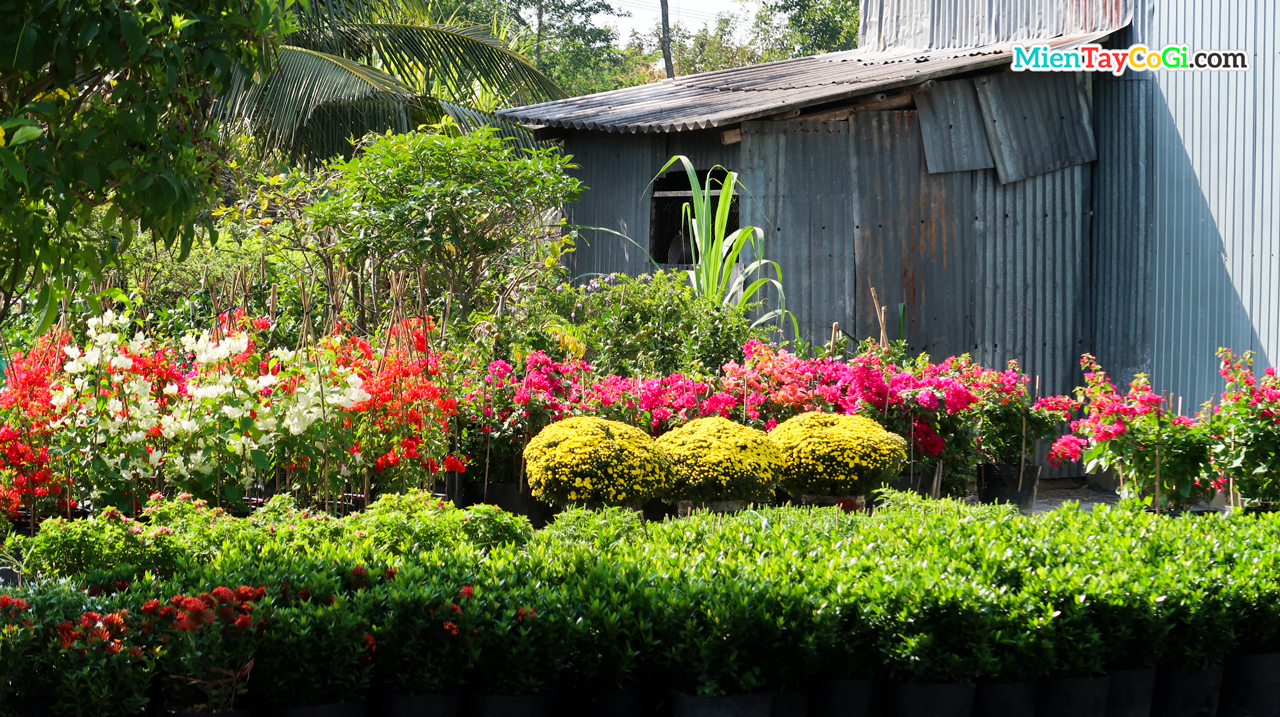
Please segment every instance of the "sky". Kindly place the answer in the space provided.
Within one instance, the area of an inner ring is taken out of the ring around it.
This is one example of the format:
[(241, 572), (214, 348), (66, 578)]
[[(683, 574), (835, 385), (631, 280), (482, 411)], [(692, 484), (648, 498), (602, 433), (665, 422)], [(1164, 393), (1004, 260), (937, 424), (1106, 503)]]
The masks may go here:
[[(734, 13), (742, 15), (743, 11), (751, 7), (740, 0), (669, 0), (670, 20), (672, 24), (679, 22), (691, 30), (696, 30), (713, 21), (718, 13)], [(620, 43), (625, 44), (633, 29), (643, 34), (650, 32), (660, 22), (660, 7), (659, 0), (609, 0), (616, 7), (629, 12), (632, 17), (612, 18), (601, 18), (604, 24), (613, 24), (618, 30)]]

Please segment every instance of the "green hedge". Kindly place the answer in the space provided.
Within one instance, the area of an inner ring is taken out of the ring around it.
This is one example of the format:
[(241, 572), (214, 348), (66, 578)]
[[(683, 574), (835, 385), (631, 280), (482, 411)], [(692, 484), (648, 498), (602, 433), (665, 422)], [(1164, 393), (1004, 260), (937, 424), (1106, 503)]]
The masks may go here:
[[(176, 502), (159, 505), (137, 531), (116, 516), (53, 529), (19, 546), (40, 576), (10, 594), (26, 603), (18, 612), (0, 610), (0, 650), (0, 693), (60, 695), (62, 714), (116, 714), (95, 699), (74, 699), (61, 664), (58, 622), (126, 610), (130, 628), (120, 645), (146, 654), (132, 668), (111, 662), (117, 655), (87, 653), (115, 690), (145, 695), (161, 677), (146, 661), (185, 648), (157, 626), (143, 634), (146, 601), (240, 586), (263, 587), (265, 595), (240, 607), (252, 613), (255, 665), (238, 704), (283, 705), (338, 701), (366, 692), (476, 692), (534, 694), (560, 689), (623, 689), (647, 683), (707, 695), (790, 689), (818, 678), (870, 678), (923, 683), (1027, 680), (1042, 676), (1083, 677), (1118, 669), (1167, 665), (1191, 668), (1220, 663), (1232, 653), (1280, 651), (1280, 575), (1276, 550), (1280, 519), (1271, 515), (1168, 518), (1130, 507), (1063, 510), (1029, 519), (1007, 510), (893, 495), (875, 515), (845, 514), (836, 509), (777, 508), (650, 523), (625, 510), (571, 511), (537, 534), (509, 515), (439, 506), (423, 495), (398, 497), (340, 521), (277, 506), (249, 519), (225, 518), (208, 508)], [(195, 692), (166, 692), (170, 708), (191, 707)], [(127, 556), (127, 565), (92, 565), (94, 555)], [(92, 671), (73, 687), (92, 691)]]

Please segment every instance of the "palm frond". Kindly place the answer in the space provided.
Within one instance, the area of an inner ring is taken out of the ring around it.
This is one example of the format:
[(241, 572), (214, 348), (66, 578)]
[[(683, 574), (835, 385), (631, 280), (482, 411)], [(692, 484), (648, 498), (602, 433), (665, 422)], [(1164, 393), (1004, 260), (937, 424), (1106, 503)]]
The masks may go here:
[(548, 148), (554, 146), (554, 143), (534, 140), (532, 135), (526, 130), (518, 125), (501, 120), (492, 114), (461, 105), (439, 100), (431, 101), (452, 119), (463, 132), (469, 133), (484, 127), (492, 127), (496, 130), (495, 135), (511, 140), (514, 145), (527, 149)]
[(564, 93), (554, 82), (537, 70), (524, 58), (490, 35), (487, 28), (478, 26), (421, 25), (383, 22), (376, 23), (339, 24), (300, 30), (289, 35), (288, 41), (290, 45), (370, 63), (387, 71), (425, 95), (434, 83), (464, 91), (476, 84), (519, 103), (527, 103), (562, 97)]
[[(310, 123), (318, 108), (340, 104), (354, 106), (363, 103), (381, 117), (400, 117), (404, 126), (408, 125), (407, 109), (420, 99), (415, 89), (388, 74), (345, 58), (286, 45), (281, 47), (276, 67), (271, 73), (255, 82), (242, 75), (236, 77), (229, 92), (221, 98), (216, 112), (219, 119), (233, 123), (243, 122), (253, 129), (253, 134), (269, 148), (284, 150), (295, 157), (307, 153), (298, 138), (302, 128)], [(342, 136), (361, 136), (354, 127)], [(381, 126), (383, 121), (366, 122), (371, 126)]]

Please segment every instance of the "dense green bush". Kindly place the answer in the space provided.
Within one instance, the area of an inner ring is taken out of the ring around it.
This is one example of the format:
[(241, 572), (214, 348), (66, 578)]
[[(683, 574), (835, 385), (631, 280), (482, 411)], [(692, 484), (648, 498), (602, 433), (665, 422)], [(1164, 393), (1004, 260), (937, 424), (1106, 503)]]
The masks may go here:
[(500, 335), (499, 351), (515, 359), (536, 349), (558, 357), (577, 354), (591, 363), (599, 373), (627, 376), (677, 373), (714, 374), (727, 362), (743, 360), (742, 346), (753, 338), (763, 338), (763, 332), (751, 328), (747, 312), (696, 295), (685, 272), (656, 271), (652, 274), (633, 277), (617, 274), (588, 279), (581, 283), (539, 287), (511, 311), (510, 332)]
[[(0, 629), (0, 655), (22, 655), (3, 675), (18, 696), (81, 689), (56, 667), (71, 657), (58, 648), (59, 623), (119, 612), (135, 616), (152, 598), (200, 594), (217, 586), (263, 586), (267, 594), (253, 610), (261, 631), (245, 704), (308, 704), (352, 698), (368, 689), (400, 693), (455, 692), (543, 694), (556, 689), (607, 690), (662, 684), (705, 695), (794, 689), (818, 678), (871, 678), (910, 682), (1019, 682), (1043, 676), (1085, 677), (1127, 667), (1220, 665), (1233, 654), (1275, 651), (1280, 644), (1280, 577), (1273, 546), (1280, 535), (1280, 516), (1169, 518), (1128, 505), (1084, 512), (1072, 507), (1028, 520), (1007, 507), (977, 506), (892, 493), (874, 515), (844, 513), (836, 509), (771, 508), (645, 524), (630, 510), (570, 510), (536, 536), (498, 520), (476, 533), (464, 527), (482, 513), (441, 506), (421, 495), (389, 499), (343, 520), (321, 520), (278, 502), (252, 519), (236, 519), (192, 502), (160, 504), (150, 515), (153, 530), (166, 523), (180, 552), (171, 575), (138, 573), (117, 584), (101, 584), (97, 566), (74, 558), (62, 564), (37, 551), (47, 569), (11, 594), (30, 604), (0, 620), (27, 630)], [(173, 646), (135, 636), (123, 644), (144, 651), (122, 676)], [(92, 651), (76, 657), (85, 669), (107, 666), (112, 655)], [(114, 523), (83, 521), (77, 530), (114, 533)]]

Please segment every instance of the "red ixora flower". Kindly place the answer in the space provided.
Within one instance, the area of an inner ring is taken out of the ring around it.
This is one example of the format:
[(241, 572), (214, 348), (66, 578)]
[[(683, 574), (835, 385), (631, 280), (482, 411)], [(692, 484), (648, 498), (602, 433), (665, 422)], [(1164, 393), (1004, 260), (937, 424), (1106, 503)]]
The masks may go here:
[(463, 599), (469, 599), (473, 597), (473, 590), (472, 586), (462, 586), (460, 593)]
[(444, 621), (443, 626), (444, 630), (450, 634), (455, 636), (459, 634), (459, 628), (454, 622), (450, 621)]

